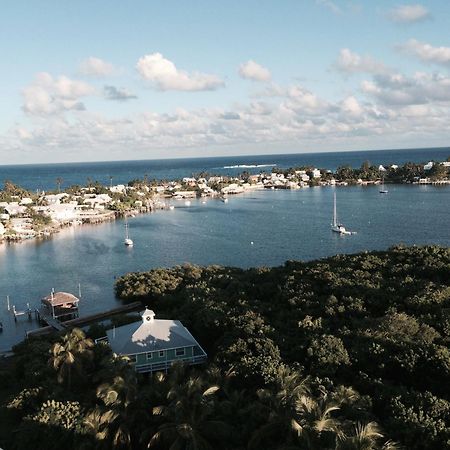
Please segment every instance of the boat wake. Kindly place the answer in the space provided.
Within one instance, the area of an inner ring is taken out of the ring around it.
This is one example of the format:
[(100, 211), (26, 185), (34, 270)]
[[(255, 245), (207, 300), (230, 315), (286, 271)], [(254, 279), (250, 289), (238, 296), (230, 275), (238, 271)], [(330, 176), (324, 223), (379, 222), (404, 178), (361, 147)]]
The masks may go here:
[(277, 165), (278, 164), (239, 164), (237, 165), (226, 166), (222, 167), (225, 169), (242, 168), (252, 168), (269, 167), (273, 167)]

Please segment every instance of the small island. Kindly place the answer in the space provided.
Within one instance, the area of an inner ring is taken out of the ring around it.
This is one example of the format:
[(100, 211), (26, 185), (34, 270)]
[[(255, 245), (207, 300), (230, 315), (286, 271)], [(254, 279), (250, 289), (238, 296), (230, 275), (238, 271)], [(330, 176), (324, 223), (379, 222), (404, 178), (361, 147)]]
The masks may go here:
[(250, 173), (245, 171), (236, 176), (227, 176), (202, 173), (176, 180), (164, 180), (134, 179), (125, 184), (113, 185), (111, 180), (110, 186), (105, 186), (98, 182), (89, 180), (86, 186), (71, 186), (62, 190), (63, 181), (60, 177), (56, 179), (56, 190), (49, 192), (31, 192), (7, 180), (0, 194), (0, 242), (18, 242), (26, 239), (47, 237), (64, 227), (85, 224), (94, 224), (112, 220), (116, 218), (150, 212), (159, 209), (172, 209), (182, 201), (188, 206), (192, 198), (214, 197), (226, 202), (229, 195), (239, 194), (256, 189), (301, 189), (318, 186), (332, 186), (396, 184), (423, 184), (450, 185), (450, 156), (447, 161), (420, 163), (407, 163), (401, 166), (395, 164), (375, 166), (366, 161), (357, 169), (347, 166), (341, 166), (335, 171), (307, 166), (284, 169), (274, 166), (270, 172)]

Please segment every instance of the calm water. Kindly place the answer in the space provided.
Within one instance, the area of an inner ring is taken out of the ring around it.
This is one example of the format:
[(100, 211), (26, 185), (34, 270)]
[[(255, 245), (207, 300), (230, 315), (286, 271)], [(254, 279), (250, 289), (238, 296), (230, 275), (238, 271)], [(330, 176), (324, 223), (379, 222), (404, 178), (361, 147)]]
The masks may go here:
[(143, 178), (146, 174), (149, 179), (178, 179), (205, 171), (211, 174), (228, 175), (236, 175), (246, 170), (252, 173), (258, 173), (262, 171), (270, 171), (272, 165), (282, 168), (286, 168), (304, 165), (311, 165), (324, 169), (335, 170), (338, 166), (347, 165), (358, 167), (367, 160), (374, 164), (403, 164), (408, 161), (423, 162), (431, 160), (440, 161), (444, 160), (450, 156), (450, 149), (443, 149), (430, 148), (422, 149), (364, 151), (306, 154), (274, 155), (184, 159), (85, 163), (0, 166), (0, 182), (10, 180), (28, 189), (50, 190), (56, 188), (56, 179), (60, 177), (63, 181), (62, 187), (78, 184), (85, 185), (89, 179), (100, 182), (105, 185), (109, 185), (111, 176), (114, 184), (125, 183), (136, 178)]
[(124, 230), (122, 221), (95, 226), (83, 226), (66, 230), (45, 241), (0, 246), (0, 318), (5, 326), (0, 338), (0, 350), (6, 349), (23, 338), (26, 329), (37, 326), (23, 318), (16, 324), (6, 310), (6, 294), (10, 295), (12, 303), (22, 310), (29, 301), (32, 307), (37, 306), (40, 298), (50, 292), (51, 288), (77, 293), (80, 282), (82, 293), (82, 314), (105, 310), (118, 304), (113, 293), (114, 278), (127, 272), (191, 262), (199, 264), (219, 264), (245, 267), (263, 265), (269, 266), (282, 264), (287, 259), (312, 259), (336, 254), (386, 248), (397, 243), (450, 245), (450, 187), (414, 186), (389, 186), (389, 195), (379, 195), (377, 187), (337, 187), (338, 213), (347, 228), (359, 232), (353, 236), (339, 236), (330, 231), (334, 188), (313, 188), (294, 191), (257, 191), (230, 198), (227, 204), (209, 198), (206, 204), (194, 200), (191, 207), (185, 207), (181, 201), (173, 211), (161, 211), (148, 215), (143, 215), (130, 220), (130, 232), (135, 244), (134, 249), (123, 246)]

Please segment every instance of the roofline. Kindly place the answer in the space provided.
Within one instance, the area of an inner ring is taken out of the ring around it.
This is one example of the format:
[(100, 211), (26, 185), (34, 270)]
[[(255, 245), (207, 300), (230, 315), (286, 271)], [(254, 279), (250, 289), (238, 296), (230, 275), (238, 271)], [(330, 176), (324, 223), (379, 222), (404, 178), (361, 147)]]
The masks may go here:
[[(183, 327), (184, 328), (195, 343), (196, 344), (173, 347), (167, 349), (159, 350), (155, 349), (137, 353), (128, 353), (125, 355), (137, 355), (144, 354), (155, 351), (161, 351), (174, 350), (180, 348), (186, 348), (197, 345), (202, 351), (206, 356), (207, 354), (205, 351), (202, 347), (190, 332), (182, 323), (182, 322), (178, 320), (178, 321)], [(108, 335), (108, 331), (112, 332), (112, 328), (106, 331), (109, 346), (111, 347), (111, 343), (109, 341)], [(131, 324), (126, 324), (116, 328), (116, 330), (119, 328), (124, 327)], [(159, 320), (171, 320), (169, 319), (156, 319)]]

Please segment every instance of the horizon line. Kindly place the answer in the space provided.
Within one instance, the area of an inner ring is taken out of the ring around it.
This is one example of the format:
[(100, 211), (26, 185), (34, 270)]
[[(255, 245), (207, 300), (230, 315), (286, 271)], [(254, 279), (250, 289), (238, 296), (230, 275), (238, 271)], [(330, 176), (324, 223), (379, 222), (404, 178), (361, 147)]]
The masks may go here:
[(45, 166), (54, 165), (81, 164), (113, 163), (130, 162), (164, 161), (169, 160), (181, 160), (212, 159), (239, 157), (240, 158), (262, 157), (264, 156), (271, 157), (275, 157), (291, 155), (304, 155), (327, 154), (345, 153), (366, 152), (398, 151), (419, 150), (443, 150), (448, 149), (450, 153), (450, 147), (444, 146), (439, 146), (437, 147), (418, 147), (396, 148), (389, 148), (345, 150), (330, 151), (328, 150), (323, 151), (303, 152), (271, 153), (260, 153), (239, 155), (237, 154), (212, 156), (199, 156), (156, 158), (134, 159), (104, 160), (80, 161), (48, 162), (26, 163), (0, 164), (0, 167), (29, 166)]

